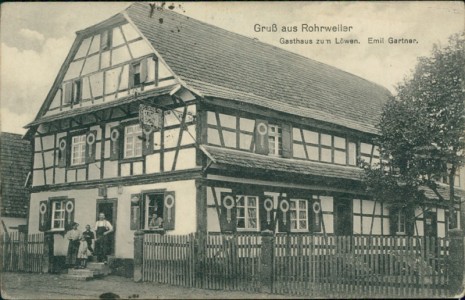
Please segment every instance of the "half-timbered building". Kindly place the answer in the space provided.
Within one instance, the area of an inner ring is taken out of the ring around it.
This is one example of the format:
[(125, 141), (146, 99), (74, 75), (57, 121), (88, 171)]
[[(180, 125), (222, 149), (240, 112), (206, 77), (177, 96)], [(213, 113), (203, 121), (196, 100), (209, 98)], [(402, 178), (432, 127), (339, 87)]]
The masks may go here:
[[(67, 244), (61, 234), (71, 221), (94, 225), (98, 212), (104, 212), (115, 228), (113, 253), (116, 258), (132, 259), (133, 255), (133, 237), (136, 230), (154, 231), (150, 224), (155, 214), (163, 218), (163, 228), (154, 230), (167, 235), (197, 232), (312, 232), (316, 234), (357, 235), (424, 234), (446, 236), (448, 226), (446, 205), (436, 204), (436, 194), (426, 190), (432, 201), (416, 211), (414, 218), (402, 211), (393, 212), (383, 204), (372, 201), (361, 186), (358, 160), (362, 159), (373, 164), (380, 160), (379, 150), (372, 142), (382, 107), (390, 95), (388, 90), (376, 84), (333, 67), (261, 42), (201, 22), (168, 10), (151, 9), (148, 3), (136, 3), (109, 19), (78, 32), (74, 43), (34, 121), (27, 125), (29, 137), (34, 146), (33, 190), (30, 203), (29, 232), (45, 231), (54, 233), (55, 255), (65, 255)], [(145, 116), (152, 121), (151, 127), (140, 126)], [(463, 172), (456, 177), (458, 186), (465, 176)], [(434, 207), (423, 214), (428, 205)]]

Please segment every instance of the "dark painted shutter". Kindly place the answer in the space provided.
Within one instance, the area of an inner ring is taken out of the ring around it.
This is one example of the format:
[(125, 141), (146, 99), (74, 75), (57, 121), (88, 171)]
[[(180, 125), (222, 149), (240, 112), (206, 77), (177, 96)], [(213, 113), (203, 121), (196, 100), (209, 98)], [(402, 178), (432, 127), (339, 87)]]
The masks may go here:
[(274, 209), (274, 204), (273, 197), (267, 196), (262, 196), (261, 198), (260, 196), (259, 209), (260, 227), (261, 231), (268, 230), (274, 231), (274, 223), (275, 225), (274, 214), (275, 210)]
[(50, 205), (49, 201), (45, 200), (44, 201), (40, 201), (39, 206), (39, 231), (43, 232), (49, 230), (50, 228), (51, 215), (50, 210)]
[(86, 138), (86, 160), (85, 158), (86, 163), (92, 163), (96, 161), (96, 146), (97, 132), (96, 130), (92, 130), (87, 133)]
[(64, 199), (65, 215), (65, 230), (69, 230), (73, 227), (71, 225), (74, 221), (75, 203), (74, 199), (66, 199), (65, 201)]
[(130, 221), (130, 230), (137, 230), (141, 229), (141, 211), (142, 213), (141, 206), (142, 201), (141, 197), (141, 194), (131, 194), (131, 200)]
[(140, 81), (141, 83), (145, 83), (147, 81), (148, 75), (148, 60), (149, 59), (145, 58), (140, 62)]
[(279, 232), (290, 232), (290, 203), (288, 199), (287, 198), (279, 197), (277, 213), (278, 217), (278, 228)]
[(220, 227), (223, 232), (235, 232), (237, 223), (236, 218), (237, 211), (236, 210), (236, 196), (232, 193), (226, 193), (222, 192), (221, 195), (221, 204)]
[(268, 122), (265, 120), (258, 120), (257, 118), (255, 125), (255, 152), (258, 154), (263, 154), (267, 155), (269, 152), (268, 128)]
[(143, 135), (144, 139), (142, 141), (142, 145), (143, 155), (149, 155), (153, 153), (154, 149), (154, 131), (146, 132), (143, 131)]
[(68, 156), (68, 150), (70, 149), (70, 145), (68, 145), (68, 140), (69, 140), (67, 136), (60, 138), (58, 144), (58, 167), (63, 168), (67, 166)]
[(73, 82), (68, 82), (64, 84), (64, 93), (63, 104), (66, 105), (71, 103), (73, 94)]
[(319, 200), (320, 199), (312, 199), (312, 200), (308, 202), (308, 208), (307, 206), (308, 211), (309, 225), (309, 231), (312, 232), (321, 232), (322, 215), (321, 204)]
[(398, 215), (397, 217), (398, 210), (397, 208), (391, 207), (389, 210), (390, 229), (390, 235), (394, 236), (396, 234), (398, 226)]
[(292, 158), (292, 142), (293, 144), (292, 135), (292, 127), (290, 124), (284, 123), (280, 126), (282, 126), (282, 157), (287, 158)]
[(123, 138), (123, 131), (121, 126), (114, 126), (116, 127), (111, 127), (110, 132), (110, 160), (117, 160), (123, 155), (119, 154), (123, 151), (123, 142), (122, 144)]
[(163, 228), (166, 230), (174, 230), (175, 228), (175, 192), (173, 191), (168, 191), (164, 193), (164, 200), (163, 221)]
[(409, 236), (413, 236), (415, 231), (415, 214), (413, 209), (411, 208), (406, 208), (405, 211), (405, 218), (406, 234)]
[(128, 86), (130, 89), (134, 87), (134, 66), (133, 64), (129, 64), (129, 71)]

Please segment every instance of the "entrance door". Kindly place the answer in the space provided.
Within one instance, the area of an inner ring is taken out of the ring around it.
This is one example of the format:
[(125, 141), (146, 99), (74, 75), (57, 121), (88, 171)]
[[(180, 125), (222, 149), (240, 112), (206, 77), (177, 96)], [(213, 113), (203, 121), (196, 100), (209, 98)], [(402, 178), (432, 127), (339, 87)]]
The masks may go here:
[(99, 213), (104, 213), (105, 215), (106, 220), (107, 220), (112, 224), (114, 231), (113, 233), (109, 234), (109, 236), (110, 244), (109, 242), (110, 247), (108, 255), (114, 255), (115, 253), (115, 233), (117, 229), (116, 227), (117, 221), (116, 217), (117, 215), (117, 201), (114, 199), (99, 199), (97, 200), (96, 209), (96, 219), (98, 220)]
[(437, 237), (437, 216), (435, 212), (427, 211), (429, 212), (425, 212), (424, 227), (425, 225), (425, 236)]
[(336, 235), (341, 235), (343, 236), (352, 235), (353, 230), (352, 221), (352, 212), (351, 199), (342, 198), (338, 199), (335, 199), (334, 214), (334, 222), (335, 226), (334, 227)]

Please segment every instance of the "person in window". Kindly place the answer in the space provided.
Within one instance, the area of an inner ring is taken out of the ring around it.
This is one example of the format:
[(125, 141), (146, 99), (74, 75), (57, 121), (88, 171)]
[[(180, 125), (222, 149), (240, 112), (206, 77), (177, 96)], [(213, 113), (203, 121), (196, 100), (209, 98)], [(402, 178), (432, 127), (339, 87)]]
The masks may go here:
[(99, 218), (95, 226), (96, 239), (95, 246), (95, 252), (97, 256), (97, 262), (106, 262), (108, 253), (109, 245), (109, 241), (108, 234), (113, 233), (113, 227), (111, 223), (105, 219), (105, 214), (100, 212)]
[(69, 241), (67, 254), (66, 259), (66, 264), (70, 267), (74, 265), (76, 269), (77, 268), (79, 267), (77, 257), (79, 249), (81, 237), (82, 237), (82, 233), (78, 229), (79, 224), (75, 222), (71, 223), (72, 229), (67, 232), (65, 236), (65, 238)]
[(87, 244), (87, 247), (90, 252), (93, 253), (94, 251), (92, 247), (92, 240), (95, 239), (95, 236), (93, 231), (91, 231), (90, 225), (86, 225), (86, 229), (82, 234), (84, 237)]
[(160, 217), (155, 213), (152, 216), (151, 220), (150, 218), (149, 227), (151, 229), (162, 229), (163, 227), (163, 219)]

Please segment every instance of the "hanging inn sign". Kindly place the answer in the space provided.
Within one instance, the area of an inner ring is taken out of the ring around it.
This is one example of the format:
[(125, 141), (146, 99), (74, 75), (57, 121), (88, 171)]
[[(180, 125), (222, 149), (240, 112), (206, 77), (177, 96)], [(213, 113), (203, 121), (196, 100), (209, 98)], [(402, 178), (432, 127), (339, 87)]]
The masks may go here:
[(142, 104), (140, 104), (139, 109), (139, 121), (144, 133), (149, 133), (153, 131), (158, 130), (162, 127), (162, 110), (148, 105)]

